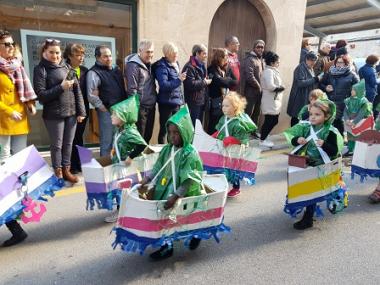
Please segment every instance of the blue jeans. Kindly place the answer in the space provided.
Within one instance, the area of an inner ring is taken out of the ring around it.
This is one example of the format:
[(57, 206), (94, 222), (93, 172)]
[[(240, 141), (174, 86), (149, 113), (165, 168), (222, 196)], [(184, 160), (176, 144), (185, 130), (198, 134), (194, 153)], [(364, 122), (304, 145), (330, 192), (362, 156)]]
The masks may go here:
[(100, 147), (100, 156), (109, 156), (112, 149), (113, 139), (113, 135), (114, 129), (111, 120), (111, 115), (109, 111), (105, 112), (103, 112), (98, 109), (97, 108), (97, 113), (99, 125)]
[(188, 105), (192, 122), (195, 128), (195, 123), (197, 119), (203, 124), (204, 106), (202, 105), (190, 105), (190, 104)]

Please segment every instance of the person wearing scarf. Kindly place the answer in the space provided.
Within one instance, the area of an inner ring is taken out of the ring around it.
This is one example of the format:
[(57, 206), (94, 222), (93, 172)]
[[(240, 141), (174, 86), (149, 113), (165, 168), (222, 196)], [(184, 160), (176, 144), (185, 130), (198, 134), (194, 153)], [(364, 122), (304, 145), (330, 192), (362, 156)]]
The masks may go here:
[[(19, 152), (27, 146), (27, 135), (30, 129), (27, 113), (27, 107), (25, 102), (32, 102), (36, 97), (28, 77), (19, 59), (15, 57), (15, 44), (10, 33), (6, 31), (0, 31), (0, 118), (0, 144), (2, 147), (0, 154), (0, 163), (12, 154)], [(12, 237), (3, 243), (3, 246), (11, 246), (21, 242), (28, 236), (17, 221), (13, 220), (5, 224), (12, 234)]]
[(344, 128), (344, 124), (342, 119), (345, 106), (344, 101), (347, 98), (351, 96), (351, 90), (353, 85), (359, 82), (359, 78), (351, 69), (349, 60), (347, 56), (340, 56), (335, 59), (334, 64), (330, 67), (329, 72), (324, 75), (319, 84), (320, 89), (327, 93), (328, 98), (336, 104), (337, 111), (335, 120), (333, 124), (339, 131), (343, 136)]

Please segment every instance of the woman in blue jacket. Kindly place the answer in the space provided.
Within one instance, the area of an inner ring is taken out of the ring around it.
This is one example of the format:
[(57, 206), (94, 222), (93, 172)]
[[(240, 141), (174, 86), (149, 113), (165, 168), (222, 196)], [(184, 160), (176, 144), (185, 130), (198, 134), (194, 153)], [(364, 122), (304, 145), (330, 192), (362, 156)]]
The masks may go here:
[(184, 104), (184, 102), (181, 85), (186, 78), (186, 73), (180, 73), (179, 65), (177, 61), (178, 53), (178, 48), (172, 43), (166, 43), (163, 47), (163, 52), (164, 56), (153, 65), (154, 73), (159, 85), (158, 99), (159, 113), (160, 129), (158, 137), (158, 144), (165, 144), (166, 128), (166, 122), (171, 116), (179, 110), (180, 106)]
[(376, 75), (376, 71), (375, 67), (379, 60), (379, 57), (375, 55), (369, 55), (366, 60), (366, 64), (364, 66), (360, 68), (359, 73), (360, 78), (365, 80), (366, 97), (372, 104), (374, 100), (377, 92), (377, 85), (380, 81), (377, 77)]

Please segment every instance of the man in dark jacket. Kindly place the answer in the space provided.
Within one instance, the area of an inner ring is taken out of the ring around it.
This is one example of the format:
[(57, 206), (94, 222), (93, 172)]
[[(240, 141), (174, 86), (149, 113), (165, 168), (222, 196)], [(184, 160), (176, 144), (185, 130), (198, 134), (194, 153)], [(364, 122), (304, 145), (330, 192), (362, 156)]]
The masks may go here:
[(242, 63), (241, 70), (241, 90), (243, 91), (243, 95), (246, 97), (247, 101), (246, 113), (250, 116), (256, 125), (258, 125), (260, 110), (262, 91), (260, 84), (260, 80), (264, 67), (264, 63), (262, 57), (264, 50), (265, 46), (265, 42), (262, 40), (255, 40), (252, 51), (248, 53)]
[(125, 69), (124, 74), (127, 84), (127, 95), (129, 96), (137, 93), (140, 97), (140, 106), (137, 127), (140, 133), (148, 144), (152, 136), (155, 116), (155, 110), (157, 98), (155, 79), (152, 70), (152, 62), (154, 50), (153, 42), (146, 40), (142, 40), (139, 44), (139, 50), (137, 54), (132, 54), (126, 57), (125, 62)]
[(205, 107), (206, 99), (207, 86), (211, 83), (211, 79), (207, 79), (207, 70), (205, 64), (207, 60), (207, 49), (205, 45), (201, 44), (195, 44), (192, 49), (192, 55), (189, 60), (185, 65), (182, 72), (186, 72), (186, 78), (183, 83), (184, 83), (184, 89), (185, 101), (188, 105), (192, 121), (195, 127), (195, 122), (198, 118), (198, 120), (203, 121), (204, 107)]
[(109, 47), (103, 45), (95, 47), (95, 54), (96, 60), (95, 64), (87, 73), (86, 77), (88, 101), (96, 108), (99, 124), (100, 146), (100, 156), (109, 156), (112, 148), (113, 136), (113, 127), (111, 121), (111, 114), (109, 110), (111, 106), (127, 98), (122, 73), (118, 67), (112, 64), (112, 55)]

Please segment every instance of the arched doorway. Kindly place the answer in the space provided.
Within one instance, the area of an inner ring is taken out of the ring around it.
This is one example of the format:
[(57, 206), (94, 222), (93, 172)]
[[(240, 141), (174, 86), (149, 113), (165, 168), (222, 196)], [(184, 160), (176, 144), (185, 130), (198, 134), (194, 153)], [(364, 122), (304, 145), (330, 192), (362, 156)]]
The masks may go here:
[(252, 50), (254, 40), (259, 39), (263, 39), (267, 44), (267, 48), (274, 49), (275, 37), (274, 21), (270, 11), (261, 1), (235, 0), (225, 0), (217, 10), (214, 16), (210, 27), (209, 36), (209, 56), (211, 56), (213, 48), (224, 47), (224, 41), (227, 36), (234, 35), (239, 38), (240, 44), (239, 58), (241, 61), (247, 51)]

